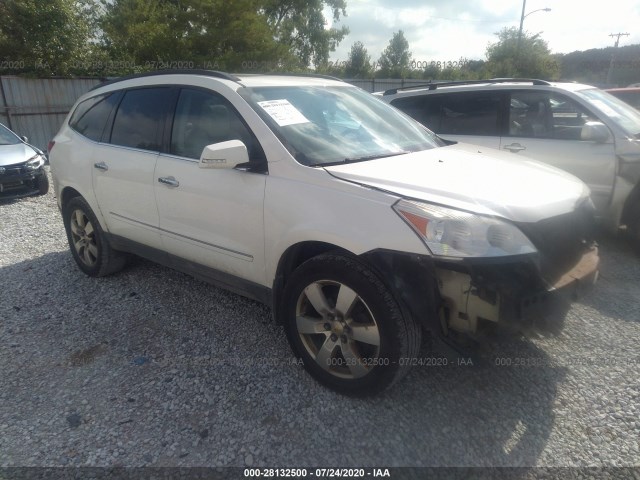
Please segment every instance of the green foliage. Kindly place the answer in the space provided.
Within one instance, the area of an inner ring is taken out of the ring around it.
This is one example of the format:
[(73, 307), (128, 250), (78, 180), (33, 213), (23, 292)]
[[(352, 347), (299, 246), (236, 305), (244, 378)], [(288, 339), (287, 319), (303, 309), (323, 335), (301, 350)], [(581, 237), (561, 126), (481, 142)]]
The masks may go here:
[(487, 74), (492, 77), (516, 77), (550, 79), (558, 79), (560, 68), (558, 61), (551, 54), (546, 41), (541, 38), (539, 34), (532, 35), (527, 32), (522, 32), (522, 37), (519, 42), (519, 32), (516, 27), (504, 28), (496, 34), (498, 38), (497, 42), (489, 45), (486, 52), (487, 60)]
[(371, 76), (372, 72), (371, 58), (362, 42), (358, 41), (352, 45), (345, 67), (345, 71), (344, 73), (347, 78), (368, 78)]
[(344, 26), (339, 29), (333, 28), (325, 29), (326, 22), (323, 12), (325, 6), (331, 9), (334, 21), (338, 21), (341, 15), (346, 17), (346, 0), (263, 0), (261, 10), (264, 14), (277, 42), (288, 47), (293, 57), (288, 60), (294, 68), (306, 68), (310, 65), (322, 68), (327, 68), (330, 54), (349, 32), (348, 28)]
[(578, 51), (563, 55), (561, 59), (561, 73), (562, 78), (588, 84), (601, 85), (607, 84), (607, 78), (613, 55), (614, 58), (613, 66), (609, 80), (612, 86), (626, 86), (630, 84), (640, 82), (640, 45), (628, 45), (618, 48), (610, 47), (599, 49), (591, 49), (584, 51)]
[(379, 65), (379, 70), (375, 75), (381, 78), (405, 78), (410, 72), (410, 67), (412, 55), (409, 49), (409, 45), (402, 30), (397, 31), (399, 32), (394, 33), (392, 38), (378, 61)]
[(95, 46), (91, 41), (95, 4), (87, 0), (1, 0), (0, 5), (0, 61), (9, 68), (10, 73), (28, 73), (44, 76), (69, 74), (81, 69), (95, 52)]
[(288, 55), (288, 50), (276, 42), (264, 15), (257, 13), (261, 5), (255, 0), (237, 0), (230, 2), (223, 0), (119, 0), (112, 1), (103, 0), (106, 11), (101, 23), (104, 34), (104, 45), (114, 62), (124, 63), (125, 68), (134, 64), (138, 69), (173, 68), (203, 68), (240, 71), (269, 66), (276, 70), (278, 62)]
[(348, 33), (347, 27), (327, 28), (323, 10), (329, 6), (335, 22), (347, 14), (345, 0), (14, 0), (0, 0), (0, 60), (9, 67), (0, 73), (20, 73), (31, 72), (38, 75), (117, 75), (161, 68), (200, 68), (254, 72), (281, 71), (307, 71), (311, 65), (320, 68), (330, 68), (329, 55)]

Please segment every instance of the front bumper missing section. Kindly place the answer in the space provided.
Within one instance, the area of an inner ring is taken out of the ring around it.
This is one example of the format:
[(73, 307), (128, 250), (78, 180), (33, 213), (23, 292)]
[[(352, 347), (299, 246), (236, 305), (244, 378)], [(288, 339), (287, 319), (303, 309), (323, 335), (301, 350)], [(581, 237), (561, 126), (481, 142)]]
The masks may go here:
[(476, 333), (481, 322), (486, 321), (523, 328), (542, 326), (561, 325), (571, 302), (584, 295), (585, 291), (597, 281), (599, 265), (598, 249), (594, 246), (586, 250), (568, 270), (553, 273), (541, 271), (540, 264), (536, 257), (529, 256), (511, 261), (507, 260), (499, 263), (476, 262), (472, 261), (453, 265), (442, 262), (436, 265), (436, 277), (442, 304), (440, 311), (442, 326), (463, 333)]

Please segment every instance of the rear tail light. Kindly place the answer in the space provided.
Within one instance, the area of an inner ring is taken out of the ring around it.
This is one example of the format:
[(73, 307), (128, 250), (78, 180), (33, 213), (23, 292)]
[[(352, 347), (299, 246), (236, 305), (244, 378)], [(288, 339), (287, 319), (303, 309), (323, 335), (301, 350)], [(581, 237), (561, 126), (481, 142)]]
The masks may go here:
[(55, 141), (54, 140), (50, 140), (48, 144), (47, 149), (48, 153), (51, 153), (52, 150), (55, 145)]

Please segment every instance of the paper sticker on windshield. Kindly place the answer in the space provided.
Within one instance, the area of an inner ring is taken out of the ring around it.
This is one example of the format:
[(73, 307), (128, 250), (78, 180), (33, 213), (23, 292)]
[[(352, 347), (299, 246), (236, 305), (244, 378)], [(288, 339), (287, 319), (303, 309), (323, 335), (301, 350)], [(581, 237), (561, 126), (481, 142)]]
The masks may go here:
[(310, 123), (310, 121), (286, 99), (276, 100), (257, 102), (276, 122), (279, 126), (283, 126), (306, 123)]

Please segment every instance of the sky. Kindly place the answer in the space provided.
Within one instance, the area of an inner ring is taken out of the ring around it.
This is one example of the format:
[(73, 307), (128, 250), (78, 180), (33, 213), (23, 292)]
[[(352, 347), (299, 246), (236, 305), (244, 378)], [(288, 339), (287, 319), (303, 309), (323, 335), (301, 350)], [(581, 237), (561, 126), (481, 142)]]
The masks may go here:
[[(453, 62), (462, 59), (486, 59), (485, 54), (488, 44), (496, 41), (495, 33), (505, 27), (519, 27), (523, 4), (521, 0), (347, 0), (347, 15), (332, 26), (348, 25), (350, 32), (331, 56), (331, 62), (346, 61), (351, 47), (357, 41), (362, 41), (373, 61), (377, 60), (394, 33), (401, 29), (408, 41), (414, 60), (423, 62), (440, 61)], [(540, 33), (553, 53), (569, 53), (574, 51), (613, 46), (615, 39), (608, 36), (613, 33), (630, 33), (620, 38), (620, 46), (640, 43), (640, 0), (613, 0), (601, 1), (575, 0), (526, 0), (524, 30), (532, 34)], [(536, 10), (545, 8), (551, 8), (550, 12)]]

